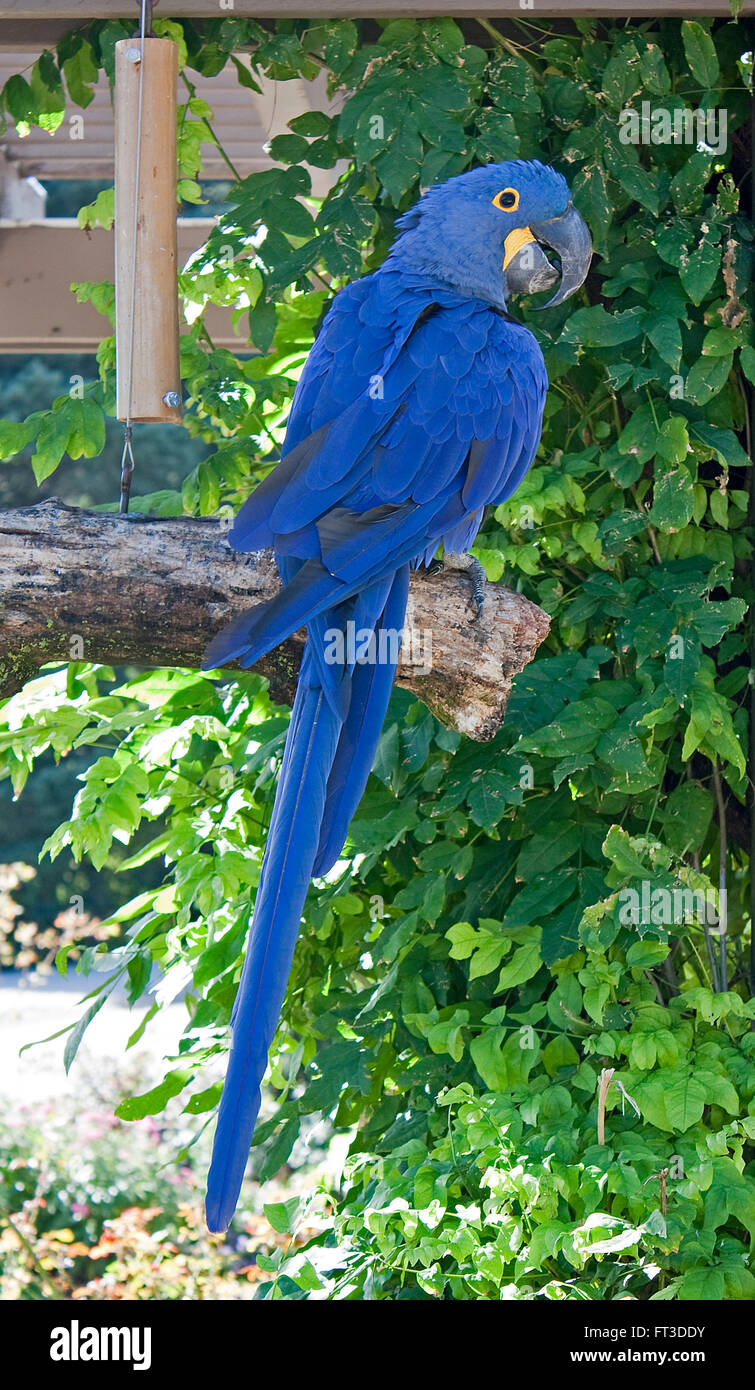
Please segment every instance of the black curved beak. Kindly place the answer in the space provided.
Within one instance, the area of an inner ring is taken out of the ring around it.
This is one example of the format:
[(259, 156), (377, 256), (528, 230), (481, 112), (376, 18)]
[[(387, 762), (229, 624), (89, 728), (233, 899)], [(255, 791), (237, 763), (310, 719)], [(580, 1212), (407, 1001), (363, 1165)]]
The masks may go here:
[(544, 222), (530, 224), (530, 229), (539, 242), (544, 243), (557, 252), (561, 263), (561, 282), (557, 291), (547, 303), (536, 307), (547, 308), (560, 304), (573, 294), (584, 283), (590, 267), (592, 256), (592, 244), (589, 229), (578, 211), (570, 201), (564, 215)]

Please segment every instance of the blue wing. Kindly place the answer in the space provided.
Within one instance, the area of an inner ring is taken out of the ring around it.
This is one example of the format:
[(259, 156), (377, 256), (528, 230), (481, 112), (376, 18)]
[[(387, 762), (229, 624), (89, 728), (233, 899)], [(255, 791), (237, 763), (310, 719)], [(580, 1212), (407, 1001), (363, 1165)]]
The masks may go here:
[(212, 642), (206, 661), (216, 665), (239, 657), (246, 666), (315, 616), (352, 597), (363, 585), (389, 577), (403, 564), (429, 562), (442, 540), (448, 550), (466, 550), (473, 541), (485, 506), (511, 495), (528, 469), (538, 446), (547, 379), (540, 349), (529, 331), (480, 301), (465, 300), (449, 291), (407, 285), (405, 276), (388, 269), (346, 288), (335, 300), (297, 388), (282, 459), (240, 511), (228, 536), (235, 549), (252, 550), (274, 545), (279, 556), (294, 557), (303, 562), (284, 591), (272, 601), (239, 617)]

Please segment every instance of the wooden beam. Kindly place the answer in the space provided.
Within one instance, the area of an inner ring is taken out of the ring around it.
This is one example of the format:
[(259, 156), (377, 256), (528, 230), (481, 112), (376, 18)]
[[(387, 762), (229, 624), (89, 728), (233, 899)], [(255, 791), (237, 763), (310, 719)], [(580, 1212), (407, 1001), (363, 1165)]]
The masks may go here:
[[(231, 550), (223, 536), (228, 524), (215, 519), (131, 517), (82, 511), (52, 499), (44, 503), (0, 514), (0, 695), (10, 694), (34, 675), (42, 663), (73, 659), (154, 666), (196, 667), (209, 640), (233, 616), (272, 596), (280, 587), (272, 552), (242, 554)], [(502, 725), (513, 677), (531, 661), (549, 629), (549, 617), (526, 598), (499, 585), (487, 584), (482, 617), (472, 622), (469, 581), (460, 574), (416, 572), (412, 575), (404, 659), (399, 663), (398, 683), (420, 697), (444, 724), (477, 740), (490, 739)], [(299, 634), (260, 662), (257, 669), (270, 678), (274, 698), (290, 703), (304, 634)]]
[[(523, 17), (572, 19), (587, 16), (604, 18), (711, 15), (731, 16), (730, 0), (559, 0), (536, 0), (531, 8), (511, 0), (504, 4), (486, 0), (419, 0), (374, 0), (361, 4), (348, 0), (329, 0), (325, 6), (321, 0), (234, 0), (233, 9), (222, 10), (217, 0), (159, 0), (154, 9), (157, 17), (174, 17), (187, 19), (229, 17), (282, 18), (330, 17), (437, 17), (441, 16), (503, 18)], [(79, 24), (93, 20), (125, 17), (138, 19), (139, 0), (0, 0), (0, 20), (66, 20)], [(755, 0), (743, 0), (741, 14), (755, 14)]]
[[(207, 101), (213, 110), (213, 128), (224, 151), (242, 177), (270, 168), (269, 140), (288, 130), (288, 123), (295, 117), (314, 110), (335, 114), (342, 104), (343, 94), (328, 95), (324, 72), (311, 81), (300, 79), (279, 82), (266, 78), (259, 79), (259, 93), (240, 86), (234, 66), (230, 64), (214, 77), (191, 74), (197, 96)], [(101, 73), (91, 103), (85, 110), (70, 106), (62, 123), (54, 134), (36, 126), (21, 137), (10, 122), (0, 141), (0, 148), (22, 174), (42, 179), (114, 178), (114, 117), (109, 85), (105, 73)], [(216, 143), (209, 137), (202, 141), (202, 179), (229, 180), (230, 170)], [(29, 72), (39, 52), (28, 46), (22, 51), (0, 52), (0, 88), (16, 72)], [(340, 173), (342, 165), (332, 170), (308, 168), (316, 197), (324, 196)], [(189, 94), (179, 80), (177, 100), (182, 104)]]
[(5, 19), (0, 16), (0, 52), (26, 52), (30, 50), (40, 51), (44, 48), (53, 48), (64, 35), (71, 30), (72, 25), (70, 20), (60, 19)]
[[(47, 353), (94, 352), (108, 331), (107, 321), (88, 303), (79, 303), (70, 289), (71, 282), (113, 281), (113, 232), (98, 228), (84, 232), (73, 219), (50, 219), (28, 223), (0, 223), (0, 353), (42, 352)], [(230, 309), (211, 306), (206, 312), (207, 329), (216, 345), (243, 352), (252, 351), (244, 336), (233, 332)], [(180, 268), (203, 243), (216, 223), (211, 218), (178, 218), (178, 261)]]

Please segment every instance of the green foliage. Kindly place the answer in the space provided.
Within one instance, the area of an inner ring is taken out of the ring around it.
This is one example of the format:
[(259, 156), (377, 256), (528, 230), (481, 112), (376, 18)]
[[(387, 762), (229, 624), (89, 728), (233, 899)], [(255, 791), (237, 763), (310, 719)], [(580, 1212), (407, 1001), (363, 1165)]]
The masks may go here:
[[(726, 106), (730, 137), (749, 111), (747, 42), (737, 23), (579, 23), (538, 46), (448, 19), (386, 23), (373, 44), (350, 22), (282, 22), (268, 32), (249, 20), (184, 24), (188, 70), (217, 73), (242, 41), (254, 44), (252, 72), (236, 61), (241, 85), (327, 73), (348, 94), (339, 115), (307, 114), (273, 142), (274, 168), (236, 182), (224, 217), (180, 283), (192, 312), (182, 348), (192, 430), (215, 449), (166, 506), (208, 514), (238, 504), (276, 456), (291, 394), (330, 289), (380, 263), (397, 216), (426, 184), (489, 158), (538, 157), (564, 168), (599, 252), (581, 299), (532, 319), (552, 380), (538, 461), (516, 495), (488, 518), (476, 549), (491, 577), (516, 585), (551, 613), (552, 631), (537, 660), (516, 680), (503, 733), (483, 747), (447, 731), (417, 702), (395, 692), (374, 772), (337, 872), (312, 889), (269, 1073), (281, 1103), (254, 1136), (255, 1174), (265, 1182), (284, 1164), (307, 1116), (325, 1114), (352, 1138), (346, 1168), (305, 1251), (269, 1259), (263, 1297), (562, 1298), (753, 1298), (748, 1249), (755, 1235), (753, 1013), (747, 978), (746, 735), (748, 571), (746, 409), (755, 360), (745, 302), (753, 235), (736, 194), (744, 173), (735, 138), (718, 156), (683, 141), (630, 145), (620, 139), (619, 112), (647, 101), (670, 111)], [(164, 976), (154, 1008), (185, 988), (190, 1021), (164, 1088), (123, 1101), (120, 1113), (147, 1114), (180, 1086), (189, 1116), (211, 1108), (218, 1093), (202, 1081), (202, 1065), (224, 1047), (286, 721), (259, 681), (163, 671), (114, 685), (111, 672), (91, 667), (46, 676), (6, 704), (2, 764), (19, 790), (43, 749), (99, 748), (71, 812), (44, 847), (104, 862), (109, 846), (153, 825), (154, 836), (126, 865), (164, 862), (165, 879), (119, 911), (124, 937), (116, 952), (83, 951), (78, 971), (108, 971), (87, 1002), (92, 1010), (120, 978), (137, 999), (156, 964)], [(201, 323), (205, 304), (231, 302), (257, 353), (248, 359), (214, 349)], [(66, 61), (106, 60), (114, 25), (96, 26)], [(314, 200), (306, 166), (331, 167), (342, 169), (328, 196)], [(598, 1143), (599, 1076), (611, 1068), (604, 1143)], [(728, 886), (728, 934), (720, 935), (719, 870)], [(182, 148), (183, 174), (192, 179), (192, 136)], [(111, 357), (102, 350), (103, 392), (110, 390)], [(274, 1209), (276, 1230), (303, 1214)]]
[[(55, 354), (27, 357), (13, 354), (0, 358), (0, 392), (5, 419), (0, 420), (0, 455), (8, 461), (0, 466), (0, 507), (25, 506), (54, 494), (72, 505), (88, 507), (111, 504), (118, 495), (123, 426), (113, 418), (114, 398), (108, 399), (104, 412), (105, 444), (95, 461), (83, 454), (75, 460), (66, 451), (52, 473), (38, 486), (30, 465), (50, 401), (87, 400), (86, 410), (93, 423), (95, 436), (101, 429), (91, 404), (104, 401), (94, 381), (98, 369), (95, 354)], [(143, 495), (169, 490), (174, 499), (188, 473), (210, 452), (210, 445), (178, 428), (167, 434), (157, 424), (134, 425), (138, 488)], [(112, 313), (113, 286), (89, 284), (76, 286), (78, 296), (88, 297), (106, 313)]]

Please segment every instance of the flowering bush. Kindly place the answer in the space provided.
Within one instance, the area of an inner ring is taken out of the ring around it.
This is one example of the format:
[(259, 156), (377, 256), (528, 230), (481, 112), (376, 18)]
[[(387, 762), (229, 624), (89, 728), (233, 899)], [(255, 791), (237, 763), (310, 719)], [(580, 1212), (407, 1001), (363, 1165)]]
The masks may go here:
[[(41, 1103), (11, 1112), (6, 1104), (0, 1117), (0, 1300), (52, 1298), (81, 1299), (250, 1299), (264, 1271), (258, 1261), (291, 1244), (290, 1237), (275, 1230), (261, 1210), (254, 1211), (250, 1186), (232, 1234), (227, 1239), (208, 1235), (204, 1221), (202, 1195), (206, 1150), (174, 1106), (158, 1122), (149, 1116), (134, 1126), (113, 1116), (114, 1095), (98, 1095), (83, 1110), (79, 1103)], [(289, 1193), (287, 1173), (268, 1195)]]

